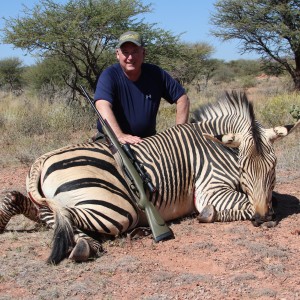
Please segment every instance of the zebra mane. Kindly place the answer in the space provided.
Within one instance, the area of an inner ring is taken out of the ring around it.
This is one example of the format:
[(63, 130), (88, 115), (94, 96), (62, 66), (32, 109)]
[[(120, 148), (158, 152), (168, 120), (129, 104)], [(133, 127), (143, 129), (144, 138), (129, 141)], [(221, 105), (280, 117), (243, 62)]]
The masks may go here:
[(230, 93), (225, 91), (225, 96), (216, 102), (207, 104), (200, 107), (193, 112), (191, 120), (191, 123), (199, 123), (201, 128), (208, 133), (215, 135), (225, 134), (231, 132), (233, 133), (251, 131), (255, 147), (258, 154), (262, 153), (262, 127), (259, 122), (255, 119), (255, 115), (252, 103), (248, 99), (244, 92), (239, 92), (233, 91)]

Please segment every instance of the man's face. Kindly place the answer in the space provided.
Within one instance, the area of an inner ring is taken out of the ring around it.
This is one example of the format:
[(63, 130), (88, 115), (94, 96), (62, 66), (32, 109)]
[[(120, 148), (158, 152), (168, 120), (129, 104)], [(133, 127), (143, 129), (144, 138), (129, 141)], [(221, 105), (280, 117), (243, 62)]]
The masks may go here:
[(143, 61), (144, 60), (145, 52), (144, 48), (140, 46), (138, 46), (130, 42), (127, 42), (122, 45), (118, 50), (117, 48), (117, 58), (121, 66), (125, 73), (130, 74), (137, 74), (140, 72)]

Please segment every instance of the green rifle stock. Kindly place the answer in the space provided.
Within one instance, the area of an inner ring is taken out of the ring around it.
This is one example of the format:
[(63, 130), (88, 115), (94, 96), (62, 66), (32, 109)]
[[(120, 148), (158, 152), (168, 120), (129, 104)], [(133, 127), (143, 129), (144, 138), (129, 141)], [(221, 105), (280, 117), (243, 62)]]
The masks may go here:
[(137, 204), (139, 208), (145, 212), (147, 219), (155, 241), (156, 242), (167, 239), (173, 237), (173, 233), (165, 223), (157, 210), (154, 206), (153, 203), (148, 200), (143, 185), (143, 181), (131, 161), (126, 154), (122, 148), (115, 134), (107, 121), (103, 119), (101, 115), (95, 106), (92, 100), (82, 85), (79, 85), (84, 95), (88, 100), (97, 114), (102, 125), (103, 131), (105, 136), (107, 137), (118, 152), (128, 173), (129, 173), (139, 194), (139, 201)]

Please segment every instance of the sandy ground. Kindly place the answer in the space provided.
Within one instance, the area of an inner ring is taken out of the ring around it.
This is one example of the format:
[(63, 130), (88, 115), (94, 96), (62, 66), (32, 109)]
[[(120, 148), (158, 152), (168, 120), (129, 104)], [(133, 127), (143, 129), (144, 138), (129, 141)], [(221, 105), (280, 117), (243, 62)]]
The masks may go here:
[[(0, 235), (0, 299), (152, 299), (258, 299), (262, 300), (273, 299), (287, 300), (300, 299), (300, 272), (299, 261), (300, 239), (300, 173), (282, 172), (277, 174), (278, 182), (275, 189), (278, 200), (277, 212), (280, 225), (274, 228), (255, 228), (249, 221), (229, 223), (199, 224), (195, 218), (190, 217), (170, 225), (175, 234), (175, 239), (155, 244), (150, 236), (134, 240), (130, 240), (125, 237), (104, 244), (104, 254), (95, 260), (79, 264), (66, 260), (57, 266), (46, 265), (45, 261), (50, 253), (52, 230), (36, 227), (34, 223), (21, 216), (14, 217), (4, 233)], [(0, 169), (0, 194), (15, 189), (24, 192), (27, 168), (23, 167)]]

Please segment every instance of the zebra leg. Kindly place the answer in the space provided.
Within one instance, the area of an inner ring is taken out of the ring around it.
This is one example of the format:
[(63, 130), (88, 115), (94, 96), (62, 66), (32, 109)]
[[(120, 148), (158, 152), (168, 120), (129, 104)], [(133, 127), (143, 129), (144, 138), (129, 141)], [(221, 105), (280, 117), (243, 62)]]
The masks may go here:
[(218, 211), (216, 207), (214, 205), (210, 204), (204, 207), (197, 217), (200, 223), (224, 222), (236, 221), (247, 220), (251, 220), (252, 217), (254, 213), (253, 210), (250, 205), (244, 206), (244, 207), (240, 209), (236, 208), (232, 209), (233, 208), (223, 208), (222, 210)]
[(217, 212), (214, 206), (212, 205), (206, 205), (202, 211), (201, 211), (197, 217), (198, 221), (201, 223), (212, 223), (216, 221), (217, 219)]
[(75, 246), (71, 252), (68, 258), (76, 262), (83, 262), (88, 260), (91, 254), (91, 250), (89, 244), (85, 238), (80, 238), (74, 243), (76, 243)]
[[(73, 226), (74, 233), (74, 237), (75, 245), (68, 258), (76, 262), (82, 262), (87, 261), (91, 257), (98, 256), (101, 251), (102, 251), (102, 247), (101, 243), (94, 239), (90, 237)], [(39, 210), (40, 219), (49, 227), (53, 229), (55, 224), (54, 213), (46, 206), (42, 206)]]
[[(74, 237), (75, 245), (68, 258), (76, 262), (83, 262), (88, 260), (89, 258), (98, 256), (100, 252), (103, 251), (101, 243), (82, 232), (80, 230), (73, 226), (74, 233)], [(53, 229), (55, 224), (54, 214), (48, 206), (44, 206), (39, 209), (39, 214), (41, 221), (49, 227)]]
[(215, 221), (221, 222), (240, 221), (245, 220), (249, 220), (252, 218), (253, 214), (253, 210), (251, 209), (238, 210), (236, 209), (226, 209), (219, 212), (217, 212), (216, 220)]
[[(249, 209), (241, 210), (228, 209), (217, 213), (216, 221), (223, 222), (235, 221), (246, 220), (253, 220), (253, 210)], [(259, 223), (254, 226), (258, 226), (262, 225), (264, 227), (271, 228), (277, 226), (279, 220), (273, 219), (273, 215), (271, 215), (269, 220), (262, 223)]]
[(68, 258), (76, 262), (82, 262), (86, 261), (90, 258), (99, 256), (100, 252), (104, 251), (103, 250), (102, 245), (99, 241), (94, 239), (86, 234), (82, 232), (77, 229), (75, 229), (75, 242), (76, 244)]
[(39, 208), (39, 215), (40, 221), (44, 224), (49, 228), (54, 229), (55, 220), (54, 219), (54, 215), (53, 213), (48, 206), (43, 206)]
[(230, 188), (224, 188), (220, 190), (212, 189), (198, 193), (197, 197), (195, 200), (196, 209), (198, 210), (199, 214), (198, 221), (207, 223), (212, 222), (225, 222), (247, 220), (251, 220), (254, 214), (254, 209), (246, 195)]
[(37, 222), (40, 220), (39, 216), (38, 209), (34, 203), (30, 199), (30, 198), (17, 191), (12, 191), (5, 195), (4, 199), (0, 202), (0, 233), (4, 233), (3, 232), (10, 219), (15, 215), (22, 214), (31, 220)]
[(77, 262), (83, 262), (96, 255), (102, 250), (101, 243), (84, 233), (77, 229), (76, 225), (72, 222), (72, 218), (67, 208), (63, 207), (58, 203), (52, 200), (48, 199), (47, 201), (50, 206), (51, 211), (53, 211), (54, 221), (54, 226), (53, 245), (52, 250), (47, 262), (51, 264), (58, 264), (62, 260), (67, 257)]

